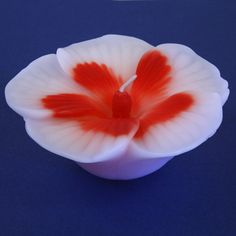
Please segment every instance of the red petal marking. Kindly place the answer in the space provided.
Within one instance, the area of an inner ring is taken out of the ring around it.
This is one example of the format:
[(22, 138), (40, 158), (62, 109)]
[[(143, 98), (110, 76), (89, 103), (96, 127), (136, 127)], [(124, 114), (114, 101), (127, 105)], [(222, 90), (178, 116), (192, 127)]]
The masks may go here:
[(151, 126), (166, 122), (176, 117), (181, 113), (187, 110), (193, 105), (194, 101), (194, 99), (192, 95), (185, 93), (179, 93), (169, 97), (164, 101), (154, 106), (152, 110), (140, 120), (140, 125), (138, 130), (135, 136), (135, 138), (141, 138), (147, 131)]
[[(73, 69), (73, 77), (79, 84), (90, 91), (102, 100), (103, 106), (100, 101), (95, 101), (87, 96), (76, 94), (67, 94), (49, 95), (42, 99), (44, 107), (53, 111), (56, 118), (63, 118), (77, 120), (85, 131), (95, 131), (100, 132), (114, 136), (126, 135), (139, 126), (137, 119), (129, 118), (132, 102), (135, 107), (131, 110), (137, 110), (141, 107), (150, 103), (151, 98), (161, 96), (165, 93), (170, 80), (169, 74), (171, 69), (167, 62), (167, 58), (156, 50), (145, 53), (139, 62), (136, 73), (137, 77), (133, 84), (131, 91), (132, 101), (128, 93), (118, 91), (122, 83), (122, 79), (117, 79), (105, 64), (99, 65), (94, 62), (89, 63), (79, 64)], [(134, 138), (139, 138), (143, 136), (151, 126), (165, 122), (176, 117), (182, 112), (187, 110), (194, 102), (193, 97), (186, 93), (180, 93), (170, 97), (154, 106), (152, 110), (141, 119), (139, 128)], [(108, 105), (109, 109), (104, 107), (104, 105)]]
[(167, 87), (170, 82), (171, 78), (169, 76), (170, 70), (171, 72), (171, 67), (167, 63), (167, 57), (163, 55), (157, 50), (152, 50), (145, 53), (140, 60), (137, 67), (136, 72), (137, 77), (132, 86), (131, 91), (131, 96), (133, 100), (134, 104), (133, 110), (135, 111), (139, 109), (140, 106), (145, 106), (145, 103), (150, 103), (151, 98), (160, 96), (165, 94)]
[(63, 118), (78, 119), (79, 117), (90, 116), (104, 117), (105, 110), (103, 109), (101, 105), (99, 106), (98, 102), (96, 102), (90, 98), (86, 96), (77, 94), (59, 94), (57, 95), (49, 95), (43, 98), (42, 102), (45, 108), (52, 110), (54, 113), (54, 117), (61, 118)]
[(112, 102), (112, 109), (113, 117), (116, 118), (129, 118), (130, 116), (130, 114), (132, 103), (130, 95), (126, 92), (122, 92), (118, 91), (114, 94)]
[(120, 78), (116, 78), (112, 71), (104, 64), (100, 65), (94, 62), (90, 62), (92, 63), (77, 64), (75, 68), (73, 70), (73, 76), (74, 80), (80, 84), (82, 86), (90, 91), (95, 95), (101, 99), (104, 103), (111, 107), (112, 103), (112, 98), (114, 94), (119, 88), (121, 86), (122, 82)]
[(111, 118), (109, 119), (96, 118), (92, 119), (88, 119), (82, 120), (80, 122), (81, 127), (86, 131), (90, 131), (101, 132), (115, 137), (121, 135), (125, 135), (129, 134), (132, 130), (137, 129), (138, 125), (138, 121), (135, 119), (127, 118), (129, 119), (121, 118)]
[(59, 94), (57, 95), (49, 95), (43, 98), (42, 101), (44, 107), (53, 111), (53, 116), (56, 118), (61, 118), (69, 120), (75, 120), (80, 123), (81, 127), (84, 131), (92, 131), (101, 132), (113, 136), (126, 135), (130, 133), (137, 125), (138, 121), (134, 119), (126, 118), (107, 118), (111, 116), (111, 111), (107, 111), (101, 104), (88, 97), (83, 95), (73, 94)]

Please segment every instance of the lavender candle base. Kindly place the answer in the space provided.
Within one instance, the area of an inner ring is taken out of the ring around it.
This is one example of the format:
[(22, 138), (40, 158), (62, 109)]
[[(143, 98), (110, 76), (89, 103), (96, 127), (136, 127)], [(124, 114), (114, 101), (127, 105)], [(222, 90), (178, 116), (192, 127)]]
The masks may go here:
[(153, 158), (145, 159), (142, 158), (138, 159), (130, 157), (128, 157), (124, 155), (122, 158), (119, 158), (108, 161), (93, 163), (81, 163), (77, 162), (78, 165), (90, 173), (102, 178), (110, 179), (115, 180), (126, 180), (138, 178), (142, 177), (151, 173), (159, 169), (163, 166), (170, 160), (174, 157)]

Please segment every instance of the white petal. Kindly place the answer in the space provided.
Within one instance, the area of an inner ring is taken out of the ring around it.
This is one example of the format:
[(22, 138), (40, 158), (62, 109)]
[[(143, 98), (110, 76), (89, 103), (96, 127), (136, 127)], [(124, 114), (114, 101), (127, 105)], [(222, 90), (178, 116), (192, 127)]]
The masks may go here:
[(113, 137), (100, 132), (86, 131), (82, 130), (78, 122), (74, 121), (66, 121), (51, 119), (36, 120), (34, 119), (26, 119), (26, 128), (27, 132), (31, 138), (35, 140), (38, 144), (49, 151), (59, 155), (73, 160), (78, 162), (85, 163), (98, 162), (119, 157), (121, 155), (125, 152), (129, 143), (137, 129), (138, 125), (127, 135), (122, 135), (117, 137)]
[(41, 99), (46, 95), (62, 93), (77, 93), (82, 91), (78, 84), (68, 77), (68, 75), (64, 73), (59, 64), (57, 58), (55, 54), (51, 54), (40, 57), (31, 63), (24, 69), (13, 78), (7, 85), (5, 90), (5, 94), (8, 105), (14, 110), (18, 113), (23, 116), (37, 118), (47, 117), (47, 116), (51, 115), (51, 111), (45, 110), (42, 106)]
[(171, 120), (151, 127), (141, 140), (136, 141), (134, 140), (132, 144), (132, 149), (134, 153), (138, 156), (149, 157), (157, 157), (174, 156), (188, 151), (193, 149), (198, 146), (205, 141), (214, 134), (220, 125), (222, 121), (222, 109), (220, 97), (217, 93), (203, 94), (199, 97), (197, 93), (191, 92), (195, 99), (195, 105), (187, 111), (180, 114), (178, 117)]
[(58, 49), (57, 53), (58, 59), (63, 69), (69, 74), (71, 74), (72, 70), (77, 64), (87, 62), (95, 62), (99, 64), (105, 64), (112, 69), (116, 76), (121, 76), (124, 81), (125, 81), (134, 75), (138, 61), (145, 52), (153, 47), (147, 43), (139, 39), (133, 37), (118, 35), (105, 35), (105, 36), (98, 38), (86, 41), (79, 43), (73, 44), (67, 47)]
[(223, 105), (227, 99), (229, 94), (228, 85), (227, 81), (221, 78), (219, 70), (215, 66), (196, 54), (196, 53), (189, 48), (183, 45), (177, 44), (162, 44), (156, 47), (156, 48), (168, 57), (168, 61), (172, 68), (171, 76), (173, 81), (170, 86), (170, 90), (173, 93), (179, 92), (187, 90), (196, 90), (202, 92), (214, 92), (219, 94)]

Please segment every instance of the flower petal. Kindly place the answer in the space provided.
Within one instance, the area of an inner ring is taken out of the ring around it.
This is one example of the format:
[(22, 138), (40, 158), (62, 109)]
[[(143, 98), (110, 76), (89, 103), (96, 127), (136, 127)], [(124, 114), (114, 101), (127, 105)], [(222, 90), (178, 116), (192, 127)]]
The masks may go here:
[(82, 117), (92, 116), (99, 117), (106, 117), (106, 112), (109, 112), (108, 111), (104, 109), (103, 105), (101, 104), (89, 97), (84, 95), (74, 94), (58, 94), (56, 95), (49, 95), (43, 98), (42, 97), (42, 102), (45, 108), (46, 108), (53, 111), (53, 116), (57, 118), (72, 119), (78, 119)]
[(170, 74), (171, 68), (167, 61), (167, 57), (156, 50), (150, 50), (143, 55), (138, 64), (136, 71), (137, 78), (133, 83), (131, 90), (131, 94), (134, 106), (133, 107), (133, 111), (134, 115), (138, 115), (137, 112), (141, 113), (143, 109), (149, 110), (148, 108), (168, 95), (167, 92), (168, 87), (171, 81)]
[[(183, 111), (172, 117), (168, 117), (168, 114), (159, 114), (160, 118), (156, 117), (156, 123), (146, 127), (141, 120), (141, 127), (143, 124), (146, 132), (141, 132), (141, 135), (137, 135), (136, 138), (132, 144), (133, 151), (138, 155), (153, 157), (160, 157), (177, 155), (190, 150), (196, 147), (205, 141), (214, 134), (221, 123), (222, 119), (222, 112), (221, 99), (217, 93), (202, 94), (196, 93), (193, 91), (186, 91), (186, 94), (190, 94), (193, 96), (194, 102), (188, 109)], [(155, 115), (158, 115), (158, 111), (146, 116), (150, 121), (150, 115), (153, 120)]]
[[(57, 154), (82, 163), (91, 162), (97, 162), (118, 157), (126, 151), (129, 143), (138, 127), (138, 122), (129, 123), (126, 127), (122, 121), (112, 121), (108, 122), (101, 119), (99, 123), (92, 119), (90, 124), (86, 122), (82, 123), (75, 120), (67, 121), (53, 118), (51, 119), (38, 120), (32, 119), (26, 119), (26, 129), (28, 133), (39, 145), (52, 152)], [(111, 135), (112, 132), (119, 132), (119, 136)], [(126, 134), (121, 135), (122, 132)], [(122, 129), (122, 123), (124, 127)]]
[(112, 118), (111, 111), (104, 109), (103, 105), (98, 103), (89, 97), (83, 95), (71, 94), (59, 94), (57, 95), (49, 95), (43, 98), (42, 102), (45, 108), (53, 111), (53, 116), (55, 120), (59, 119), (63, 119), (65, 122), (70, 121), (77, 121), (82, 129), (89, 132), (90, 131), (101, 132), (115, 137), (122, 135), (128, 135), (138, 124), (138, 120), (131, 118)]
[(23, 116), (35, 118), (39, 118), (51, 116), (51, 112), (43, 107), (41, 100), (44, 96), (51, 94), (66, 93), (78, 93), (83, 91), (76, 82), (75, 82), (66, 75), (61, 68), (58, 62), (56, 55), (52, 54), (44, 56), (37, 59), (30, 64), (13, 78), (7, 85), (5, 91), (6, 99), (9, 106), (18, 113)]
[(99, 99), (105, 104), (109, 106), (111, 108), (112, 104), (112, 100), (114, 93), (118, 90), (122, 83), (122, 79), (116, 78), (111, 70), (109, 70), (105, 64), (100, 65), (94, 62), (91, 63), (77, 64), (75, 68), (73, 70), (73, 79), (82, 86), (90, 91), (92, 96)]
[(125, 81), (129, 79), (135, 73), (138, 62), (140, 58), (145, 52), (154, 47), (149, 44), (139, 39), (133, 37), (118, 35), (105, 35), (105, 36), (90, 40), (79, 43), (73, 44), (67, 47), (58, 49), (57, 53), (58, 59), (64, 71), (70, 75), (73, 75), (73, 70), (77, 64), (92, 63), (94, 62), (100, 65), (103, 64), (113, 71), (116, 78), (121, 78)]
[(179, 93), (169, 97), (165, 100), (156, 105), (147, 113), (142, 117), (140, 119), (140, 126), (138, 131), (135, 136), (135, 138), (142, 138), (148, 130), (149, 129), (154, 125), (162, 124), (167, 122), (177, 117), (182, 113), (189, 110), (190, 107), (194, 105), (194, 99), (192, 95), (187, 93)]
[(228, 85), (227, 81), (221, 78), (219, 70), (215, 66), (196, 54), (196, 53), (189, 48), (183, 45), (177, 44), (163, 44), (156, 47), (156, 49), (162, 53), (168, 58), (168, 62), (172, 67), (171, 74), (172, 80), (169, 88), (169, 92), (173, 94), (179, 92), (187, 90), (193, 90), (206, 93), (205, 92), (209, 93), (211, 92), (219, 94), (223, 105), (227, 99), (229, 94)]

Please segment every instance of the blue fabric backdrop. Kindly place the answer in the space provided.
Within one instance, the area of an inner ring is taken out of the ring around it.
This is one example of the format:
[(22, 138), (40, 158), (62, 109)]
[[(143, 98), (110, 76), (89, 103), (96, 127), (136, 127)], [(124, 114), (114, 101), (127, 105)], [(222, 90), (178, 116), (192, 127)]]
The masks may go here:
[[(41, 1), (1, 0), (0, 5), (0, 85), (1, 89), (0, 134), (1, 155), (0, 160), (0, 236), (89, 235), (110, 236), (125, 235), (172, 236), (179, 235), (204, 236), (219, 235), (230, 236), (236, 235), (235, 221), (236, 205), (236, 188), (235, 127), (236, 113), (235, 106), (236, 66), (235, 62), (236, 46), (236, 6), (235, 1), (212, 0), (204, 1), (185, 0), (127, 1), (65, 1), (61, 0)], [(30, 139), (25, 132), (23, 120), (6, 105), (4, 97), (4, 88), (8, 81), (31, 61), (44, 54), (54, 53), (56, 49), (73, 43), (100, 36), (109, 33), (131, 35), (141, 38), (152, 44), (174, 42), (188, 45), (201, 55), (219, 67), (223, 77), (229, 81), (232, 93), (224, 108), (224, 122), (215, 136), (193, 151), (175, 158), (159, 171), (146, 177), (133, 181), (109, 181), (97, 178), (87, 173), (71, 161), (57, 156), (43, 149)]]

